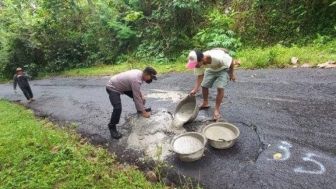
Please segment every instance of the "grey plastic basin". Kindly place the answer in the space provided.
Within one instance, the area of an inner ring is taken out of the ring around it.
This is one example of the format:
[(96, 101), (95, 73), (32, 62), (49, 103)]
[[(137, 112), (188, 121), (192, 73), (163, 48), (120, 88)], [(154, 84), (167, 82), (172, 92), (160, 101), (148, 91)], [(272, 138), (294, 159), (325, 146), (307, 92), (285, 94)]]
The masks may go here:
[(201, 133), (193, 132), (188, 132), (179, 135), (173, 138), (171, 142), (171, 148), (178, 156), (181, 161), (190, 162), (198, 160), (203, 156), (205, 147), (207, 140)]
[(218, 149), (226, 149), (232, 147), (235, 143), (240, 134), (239, 128), (234, 125), (229, 123), (217, 122), (219, 123), (214, 123), (206, 126), (201, 130), (204, 135), (208, 140), (210, 145), (215, 148)]
[(188, 95), (188, 96), (181, 100), (178, 104), (175, 110), (173, 124), (173, 126), (177, 128), (182, 127), (185, 123), (194, 121), (198, 115), (199, 109), (197, 105), (196, 98), (197, 97), (193, 96)]

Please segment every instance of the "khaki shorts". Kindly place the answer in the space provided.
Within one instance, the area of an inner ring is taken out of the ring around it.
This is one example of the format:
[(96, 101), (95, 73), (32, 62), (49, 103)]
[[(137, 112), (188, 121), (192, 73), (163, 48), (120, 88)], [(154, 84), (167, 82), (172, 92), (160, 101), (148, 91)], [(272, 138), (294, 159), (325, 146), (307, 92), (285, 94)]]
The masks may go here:
[(229, 80), (229, 75), (227, 71), (227, 69), (225, 69), (218, 71), (213, 71), (209, 69), (206, 69), (204, 73), (204, 78), (202, 82), (201, 86), (205, 88), (210, 88), (214, 86), (217, 88), (224, 88), (227, 84)]

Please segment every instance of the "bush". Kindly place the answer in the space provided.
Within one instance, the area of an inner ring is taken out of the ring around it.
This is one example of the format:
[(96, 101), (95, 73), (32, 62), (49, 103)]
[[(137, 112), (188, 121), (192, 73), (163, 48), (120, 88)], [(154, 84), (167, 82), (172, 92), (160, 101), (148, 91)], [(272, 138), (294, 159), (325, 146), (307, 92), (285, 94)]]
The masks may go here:
[(285, 1), (281, 0), (265, 1), (256, 0), (250, 1), (233, 0), (231, 6), (236, 13), (234, 16), (235, 20), (234, 25), (235, 31), (241, 36), (243, 41), (252, 45), (265, 45), (281, 43), (288, 46), (292, 43), (309, 43), (309, 39), (314, 38), (317, 33), (329, 36), (335, 36), (336, 13), (335, 8), (336, 5), (334, 0), (326, 0), (322, 1), (318, 0), (302, 1)]
[[(276, 0), (272, 1), (253, 0), (249, 1), (235, 0), (230, 1), (196, 0), (151, 1), (147, 0), (98, 0), (94, 1), (52, 0), (36, 0), (32, 1), (0, 1), (0, 77), (11, 78), (14, 71), (17, 66), (25, 67), (33, 76), (40, 72), (58, 72), (67, 69), (85, 67), (101, 64), (115, 64), (123, 55), (132, 55), (139, 59), (153, 59), (157, 62), (175, 61), (180, 55), (182, 51), (198, 48), (203, 50), (218, 47), (228, 48), (232, 56), (241, 46), (241, 40), (245, 47), (265, 47), (280, 44), (284, 46), (291, 47), (293, 43), (301, 45), (308, 44), (315, 38), (314, 44), (322, 45), (332, 40), (336, 35), (336, 21), (335, 0), (289, 1)], [(259, 67), (279, 64), (279, 57), (283, 57), (280, 48), (272, 47), (272, 51), (265, 52), (260, 51), (262, 59), (255, 64)]]
[(224, 14), (216, 9), (210, 11), (209, 15), (207, 15), (207, 19), (205, 24), (201, 30), (194, 36), (194, 42), (196, 47), (201, 48), (207, 48), (207, 49), (219, 47), (226, 48), (230, 50), (230, 55), (234, 55), (236, 50), (241, 46), (240, 40), (236, 37), (234, 32), (230, 28), (233, 22), (233, 20), (230, 14)]
[[(17, 66), (24, 67), (31, 75), (35, 76), (40, 72), (58, 72), (71, 68), (86, 67), (101, 63), (113, 63), (120, 54), (127, 53), (132, 42), (136, 37), (136, 32), (123, 20), (123, 16), (120, 12), (123, 7), (119, 7), (118, 2), (112, 1), (96, 1), (94, 5), (71, 1), (48, 1), (42, 0), (31, 4), (28, 2), (4, 2), (2, 6), (2, 11), (0, 14), (0, 33), (6, 35), (7, 37), (0, 38), (0, 44), (2, 48), (0, 50), (0, 71), (2, 77), (11, 78)], [(131, 21), (132, 16), (128, 16), (127, 22)]]

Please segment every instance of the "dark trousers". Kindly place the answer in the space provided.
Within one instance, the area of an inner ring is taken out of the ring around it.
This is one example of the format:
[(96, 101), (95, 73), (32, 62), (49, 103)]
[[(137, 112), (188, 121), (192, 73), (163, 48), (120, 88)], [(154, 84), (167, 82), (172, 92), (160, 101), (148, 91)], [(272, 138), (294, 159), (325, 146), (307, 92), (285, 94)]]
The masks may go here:
[(28, 86), (22, 87), (19, 88), (22, 90), (22, 91), (24, 95), (27, 99), (27, 100), (31, 100), (29, 99), (33, 98), (33, 94), (31, 89), (29, 85)]
[[(115, 125), (119, 123), (122, 110), (122, 106), (121, 102), (120, 93), (107, 89), (106, 88), (107, 93), (108, 93), (111, 104), (113, 106), (113, 110), (110, 121), (109, 126)], [(127, 91), (123, 93), (125, 94), (131, 98), (133, 98), (133, 92), (131, 91)]]

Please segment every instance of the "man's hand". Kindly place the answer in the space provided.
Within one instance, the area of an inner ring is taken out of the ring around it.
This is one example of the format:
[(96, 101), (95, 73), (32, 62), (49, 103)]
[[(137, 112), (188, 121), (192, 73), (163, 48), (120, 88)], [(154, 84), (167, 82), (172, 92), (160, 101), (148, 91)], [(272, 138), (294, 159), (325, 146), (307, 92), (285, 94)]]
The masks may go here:
[(198, 91), (197, 89), (193, 89), (189, 94), (192, 96), (195, 96)]
[(150, 116), (150, 112), (143, 111), (141, 115), (145, 118), (149, 118)]
[(231, 74), (230, 72), (229, 77), (231, 81), (235, 81), (236, 79), (235, 75), (232, 73)]

